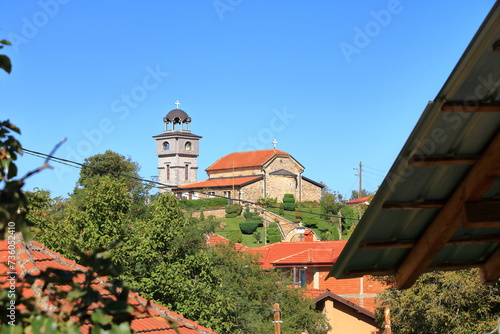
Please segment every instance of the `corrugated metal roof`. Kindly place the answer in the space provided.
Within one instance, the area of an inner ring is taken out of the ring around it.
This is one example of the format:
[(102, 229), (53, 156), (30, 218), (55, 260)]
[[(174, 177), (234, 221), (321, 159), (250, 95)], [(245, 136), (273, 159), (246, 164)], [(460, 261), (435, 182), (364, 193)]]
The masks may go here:
[(367, 274), (395, 274), (396, 285), (401, 288), (409, 287), (423, 271), (438, 269), (455, 269), (465, 267), (481, 267), (484, 281), (497, 280), (500, 275), (500, 252), (497, 247), (500, 237), (500, 148), (500, 101), (499, 97), (500, 75), (500, 9), (498, 1), (486, 19), (434, 101), (429, 102), (421, 117), (329, 275), (339, 278), (355, 277)]

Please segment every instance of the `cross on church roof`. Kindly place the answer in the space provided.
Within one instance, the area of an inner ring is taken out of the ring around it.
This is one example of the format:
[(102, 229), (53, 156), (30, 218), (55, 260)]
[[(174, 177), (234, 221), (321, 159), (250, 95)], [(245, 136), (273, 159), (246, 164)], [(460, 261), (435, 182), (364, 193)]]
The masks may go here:
[(181, 103), (177, 100), (173, 103), (175, 104), (177, 109), (178, 109), (178, 108), (180, 104)]
[(277, 139), (273, 139), (272, 143), (274, 148), (275, 150), (276, 148), (276, 144), (279, 143), (275, 140)]

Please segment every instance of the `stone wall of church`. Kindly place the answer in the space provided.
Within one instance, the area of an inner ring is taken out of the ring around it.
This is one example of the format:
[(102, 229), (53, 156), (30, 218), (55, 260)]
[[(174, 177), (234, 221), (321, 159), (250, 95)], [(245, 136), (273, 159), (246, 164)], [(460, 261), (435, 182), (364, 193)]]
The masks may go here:
[(319, 202), (321, 199), (321, 194), (322, 188), (314, 184), (303, 179), (301, 180), (302, 184), (302, 196), (301, 201), (312, 201)]
[(260, 198), (264, 197), (263, 190), (264, 184), (264, 180), (260, 180), (258, 181), (250, 184), (241, 188), (241, 199), (253, 202), (255, 202)]
[(293, 159), (289, 156), (283, 157), (277, 156), (266, 168), (266, 174), (282, 169), (286, 170), (295, 174), (299, 174), (303, 172), (303, 168)]
[(232, 177), (245, 176), (260, 175), (264, 174), (260, 168), (238, 168), (236, 169), (225, 169), (227, 170), (208, 172), (208, 174), (209, 178), (213, 178)]
[(279, 175), (267, 175), (266, 193), (272, 198), (276, 198), (278, 202), (282, 202), (282, 200), (285, 194), (293, 194), (297, 202), (298, 198), (297, 176)]

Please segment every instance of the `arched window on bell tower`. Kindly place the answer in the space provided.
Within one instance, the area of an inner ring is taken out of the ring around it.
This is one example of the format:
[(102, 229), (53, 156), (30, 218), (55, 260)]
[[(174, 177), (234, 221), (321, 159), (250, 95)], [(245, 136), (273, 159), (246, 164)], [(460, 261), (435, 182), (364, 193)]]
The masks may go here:
[(192, 147), (192, 145), (190, 141), (189, 141), (185, 143), (184, 148), (186, 151), (190, 151)]
[(163, 144), (164, 151), (165, 150), (170, 150), (170, 143), (167, 141), (166, 140)]

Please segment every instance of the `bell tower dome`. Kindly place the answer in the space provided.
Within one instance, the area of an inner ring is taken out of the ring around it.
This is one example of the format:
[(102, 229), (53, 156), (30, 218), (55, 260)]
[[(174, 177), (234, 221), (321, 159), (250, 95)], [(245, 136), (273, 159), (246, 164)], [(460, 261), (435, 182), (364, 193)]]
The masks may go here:
[(199, 154), (199, 141), (202, 137), (191, 133), (191, 119), (186, 112), (178, 108), (180, 103), (176, 101), (176, 108), (168, 112), (163, 119), (164, 123), (164, 132), (153, 137), (156, 141), (156, 151), (158, 159), (158, 182), (162, 184), (158, 187), (160, 192), (170, 191), (171, 188), (195, 182), (197, 181), (197, 158)]

